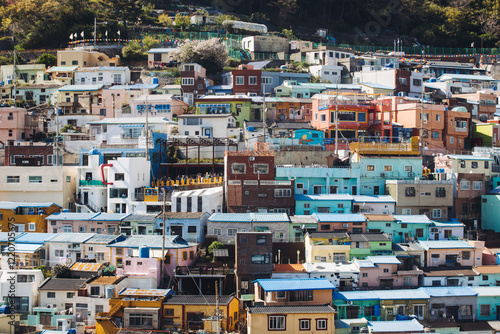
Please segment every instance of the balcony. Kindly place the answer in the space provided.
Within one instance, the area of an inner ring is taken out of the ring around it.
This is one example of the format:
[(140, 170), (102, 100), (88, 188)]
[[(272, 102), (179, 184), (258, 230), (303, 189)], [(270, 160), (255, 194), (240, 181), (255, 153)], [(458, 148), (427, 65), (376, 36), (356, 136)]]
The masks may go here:
[(79, 183), (80, 186), (83, 187), (97, 186), (101, 187), (105, 187), (105, 186), (102, 181), (98, 180), (80, 180)]

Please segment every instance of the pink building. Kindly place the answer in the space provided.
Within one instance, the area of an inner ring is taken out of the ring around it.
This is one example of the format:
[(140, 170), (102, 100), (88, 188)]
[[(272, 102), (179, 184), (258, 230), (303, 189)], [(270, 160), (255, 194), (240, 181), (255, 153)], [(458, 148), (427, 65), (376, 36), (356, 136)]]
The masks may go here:
[(26, 109), (10, 107), (8, 108), (0, 108), (0, 142), (6, 145), (13, 145), (13, 141), (21, 141), (30, 140), (38, 131), (38, 118), (35, 116), (30, 116)]
[(451, 266), (481, 266), (482, 264), (483, 251), (485, 243), (484, 241), (445, 240), (426, 240), (428, 241), (421, 240), (417, 242), (424, 248), (424, 267)]
[(84, 213), (62, 212), (64, 213), (55, 214), (46, 218), (47, 226), (47, 231), (51, 233), (58, 233), (62, 232), (71, 233), (86, 233), (109, 234), (119, 234), (119, 226), (123, 219), (130, 215), (125, 213), (120, 214), (116, 213)]
[[(158, 260), (162, 258), (162, 250), (163, 238), (159, 235), (133, 235), (126, 240), (112, 244), (108, 246), (111, 250), (110, 257), (110, 263), (118, 268), (116, 273), (129, 276), (142, 276), (148, 274), (152, 276), (160, 278), (161, 270)], [(189, 267), (195, 264), (197, 253), (197, 244), (188, 242), (177, 235), (169, 235), (165, 237), (165, 261), (164, 274), (168, 276), (175, 274), (176, 267)]]
[(414, 287), (418, 286), (418, 277), (424, 273), (416, 267), (410, 269), (401, 267), (402, 263), (394, 256), (369, 256), (364, 260), (355, 260), (356, 265), (360, 271), (358, 286), (362, 288), (379, 288), (402, 287)]

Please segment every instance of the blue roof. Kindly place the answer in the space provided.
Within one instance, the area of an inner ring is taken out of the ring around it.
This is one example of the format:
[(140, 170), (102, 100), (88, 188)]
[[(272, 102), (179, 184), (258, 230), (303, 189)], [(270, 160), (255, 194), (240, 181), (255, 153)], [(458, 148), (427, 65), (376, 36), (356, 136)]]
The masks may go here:
[(38, 208), (46, 208), (50, 207), (54, 205), (61, 207), (60, 206), (52, 202), (16, 202), (0, 201), (0, 209), (9, 209), (14, 210), (20, 207), (25, 207), (29, 208), (33, 207)]
[(429, 299), (430, 297), (424, 291), (417, 289), (404, 289), (400, 290), (377, 290), (372, 292), (378, 296), (380, 300), (395, 300), (418, 299)]
[(237, 222), (241, 223), (260, 222), (289, 222), (288, 214), (284, 213), (213, 213), (208, 219), (209, 221), (214, 222)]
[[(0, 232), (0, 242), (9, 242), (9, 238), (12, 240), (9, 235), (12, 232)], [(14, 236), (16, 241), (20, 236), (21, 236), (27, 233), (28, 232), (16, 232)]]
[(125, 218), (131, 215), (131, 213), (101, 213), (89, 220), (94, 221), (121, 221)]
[(320, 201), (324, 200), (325, 201), (330, 200), (337, 201), (341, 200), (348, 201), (352, 201), (354, 197), (348, 194), (308, 194), (306, 195), (302, 194), (298, 194), (296, 195), (295, 196), (295, 200), (298, 201)]
[(440, 227), (464, 227), (465, 225), (457, 220), (455, 221), (439, 221), (441, 222), (436, 221), (432, 221), (432, 222), (431, 226)]
[(312, 290), (333, 290), (335, 287), (331, 282), (326, 279), (320, 279), (258, 279), (253, 282), (257, 282), (261, 286), (263, 290), (267, 292), (280, 291), (289, 291)]
[(58, 233), (52, 238), (51, 238), (50, 242), (71, 243), (82, 243), (86, 241), (91, 238), (94, 234), (95, 233)]
[[(22, 244), (16, 243), (14, 244), (15, 250), (12, 252), (17, 253), (33, 253), (43, 247), (43, 244)], [(10, 252), (9, 251), (9, 249), (5, 248), (4, 253)]]
[[(155, 249), (161, 249), (163, 243), (161, 235), (131, 235), (128, 239), (106, 246), (108, 247), (131, 248), (139, 248), (145, 246)], [(185, 248), (193, 246), (197, 244), (187, 242), (178, 235), (165, 235), (165, 248), (170, 249)]]
[(29, 232), (31, 233), (26, 233), (18, 237), (15, 242), (18, 243), (43, 244), (53, 238), (53, 237), (58, 234), (52, 233), (41, 233)]
[(470, 287), (422, 287), (418, 289), (421, 290), (431, 297), (446, 297), (467, 296), (476, 296), (479, 294)]
[(67, 85), (59, 89), (59, 91), (98, 91), (102, 89), (103, 85), (94, 85), (88, 84), (90, 85)]
[(87, 213), (67, 212), (63, 212), (61, 213), (55, 213), (47, 217), (46, 220), (53, 221), (51, 220), (64, 221), (71, 221), (75, 220), (80, 221), (88, 221), (92, 218), (100, 214), (98, 213)]
[(424, 326), (415, 319), (411, 320), (387, 321), (372, 321), (368, 322), (368, 326), (371, 327), (371, 333), (382, 332), (403, 332), (407, 333), (412, 332), (424, 332)]
[(360, 213), (346, 214), (324, 213), (313, 213), (313, 217), (314, 216), (317, 218), (318, 222), (366, 222), (366, 220), (365, 216)]
[(418, 242), (425, 250), (434, 249), (454, 249), (461, 248), (474, 249), (474, 246), (465, 241), (461, 240), (419, 240)]
[(346, 301), (363, 300), (379, 300), (379, 296), (373, 291), (343, 291), (341, 292), (334, 292), (332, 296), (333, 296), (334, 301), (336, 299), (341, 299)]
[(393, 216), (397, 221), (401, 223), (412, 224), (430, 224), (433, 222), (425, 215), (393, 215)]
[(484, 75), (461, 74), (460, 74), (444, 74), (437, 79), (440, 81), (442, 81), (455, 79), (462, 80), (471, 80), (490, 81), (494, 81), (496, 80), (492, 77)]
[(369, 203), (386, 203), (388, 202), (393, 203), (397, 202), (389, 195), (353, 195), (352, 197), (355, 203), (360, 203), (364, 202)]
[(117, 238), (120, 241), (127, 237), (123, 236), (125, 235), (118, 235), (110, 234), (112, 235), (106, 234), (95, 234), (95, 235), (86, 241), (85, 242), (85, 243), (104, 244), (108, 244), (116, 240)]

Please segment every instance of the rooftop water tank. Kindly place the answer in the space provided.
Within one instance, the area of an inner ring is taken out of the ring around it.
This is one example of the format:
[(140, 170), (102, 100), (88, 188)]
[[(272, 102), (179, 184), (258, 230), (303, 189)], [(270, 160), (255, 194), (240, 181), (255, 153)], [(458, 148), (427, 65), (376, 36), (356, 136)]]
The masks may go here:
[(249, 132), (253, 132), (254, 131), (254, 127), (253, 126), (249, 126), (248, 129)]
[(145, 245), (144, 245), (139, 248), (139, 257), (142, 258), (149, 258), (149, 252), (150, 248)]
[(152, 83), (155, 84), (159, 84), (159, 81), (157, 77), (153, 77), (152, 79)]

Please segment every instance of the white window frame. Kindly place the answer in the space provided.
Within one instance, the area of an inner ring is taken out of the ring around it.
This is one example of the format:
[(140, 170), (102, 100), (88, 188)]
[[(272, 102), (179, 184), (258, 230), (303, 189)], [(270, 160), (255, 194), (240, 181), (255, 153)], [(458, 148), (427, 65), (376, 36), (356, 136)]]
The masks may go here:
[(38, 176), (34, 175), (36, 176), (31, 175), (30, 177), (29, 175), (29, 183), (42, 183), (42, 176)]
[(248, 79), (249, 85), (257, 85), (257, 76), (249, 76)]
[(275, 189), (274, 194), (275, 199), (277, 196), (278, 198), (285, 197), (291, 197), (291, 189), (285, 188), (277, 188), (279, 189)]
[(236, 228), (228, 228), (227, 231), (227, 235), (230, 236), (235, 236), (238, 231), (238, 229)]
[(470, 181), (468, 180), (461, 180), (460, 183), (460, 189), (463, 190), (470, 190)]
[(326, 330), (327, 328), (327, 320), (325, 319), (317, 319), (316, 322), (316, 329), (319, 330)]
[(285, 330), (286, 328), (286, 316), (282, 315), (276, 315), (274, 316), (269, 316), (268, 319), (268, 328), (270, 331)]
[(482, 181), (473, 181), (473, 190), (481, 190), (483, 189), (482, 185)]
[(194, 78), (182, 78), (181, 83), (181, 85), (186, 86), (193, 86), (194, 84)]
[(310, 330), (310, 319), (300, 319), (299, 322), (299, 329), (302, 330)]
[(31, 231), (36, 231), (36, 223), (34, 223), (30, 222), (29, 224), (28, 222), (28, 230)]
[(432, 212), (432, 218), (441, 218), (441, 209), (433, 209)]
[(411, 209), (407, 208), (403, 208), (402, 211), (402, 213), (400, 214), (405, 215), (411, 215)]
[(218, 235), (218, 236), (222, 235), (222, 229), (220, 228), (214, 228), (213, 231), (213, 235)]
[(235, 76), (235, 85), (244, 85), (244, 76)]

